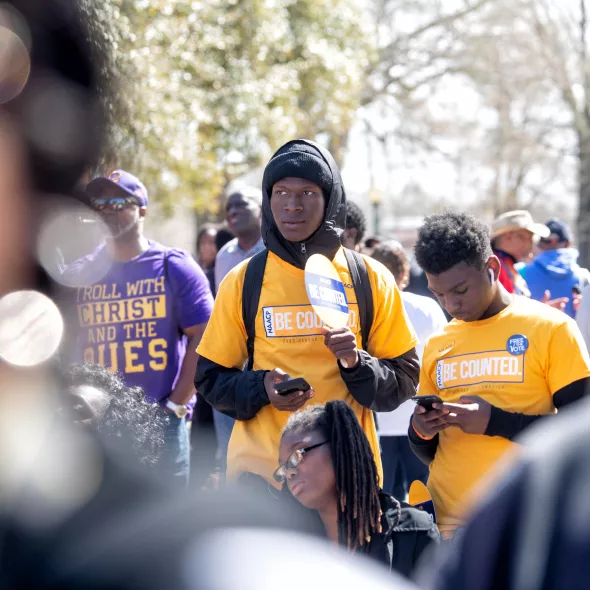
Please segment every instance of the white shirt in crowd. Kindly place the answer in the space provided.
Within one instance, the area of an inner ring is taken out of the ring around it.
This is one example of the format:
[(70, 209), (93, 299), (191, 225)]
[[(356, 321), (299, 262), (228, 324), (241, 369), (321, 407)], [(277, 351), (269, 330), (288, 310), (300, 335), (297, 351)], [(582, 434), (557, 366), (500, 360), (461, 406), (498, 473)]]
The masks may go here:
[[(421, 364), (425, 345), (431, 335), (439, 331), (446, 325), (447, 321), (442, 309), (435, 300), (427, 297), (407, 292), (402, 292), (402, 297), (407, 315), (417, 334), (419, 342), (416, 348), (418, 357)], [(379, 413), (378, 418), (379, 436), (406, 436), (411, 416), (415, 407), (415, 403), (408, 399), (396, 411)]]

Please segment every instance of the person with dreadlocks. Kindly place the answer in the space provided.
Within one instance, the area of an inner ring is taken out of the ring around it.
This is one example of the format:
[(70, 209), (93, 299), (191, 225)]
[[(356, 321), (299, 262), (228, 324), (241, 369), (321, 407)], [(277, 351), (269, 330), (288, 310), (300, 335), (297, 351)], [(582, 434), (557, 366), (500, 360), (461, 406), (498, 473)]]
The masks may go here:
[(429, 544), (440, 542), (437, 528), (428, 515), (383, 492), (379, 486), (378, 472), (369, 442), (352, 409), (344, 401), (336, 400), (323, 405), (311, 406), (292, 414), (283, 430), (279, 450), (279, 466), (273, 475), (276, 482), (283, 485), (283, 491), (291, 495), (306, 508), (318, 512), (326, 537), (347, 548), (349, 552), (366, 554), (385, 564), (390, 569), (408, 577), (423, 551)]

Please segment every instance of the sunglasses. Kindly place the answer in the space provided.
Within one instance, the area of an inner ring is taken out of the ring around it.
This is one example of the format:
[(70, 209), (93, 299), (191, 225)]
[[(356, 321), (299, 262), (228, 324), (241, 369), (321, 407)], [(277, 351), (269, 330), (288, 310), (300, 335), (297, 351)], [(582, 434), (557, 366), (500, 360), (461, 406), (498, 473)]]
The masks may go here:
[(94, 209), (98, 211), (102, 211), (108, 209), (115, 211), (120, 211), (128, 208), (133, 205), (141, 206), (137, 199), (130, 197), (105, 197), (103, 198), (95, 198), (91, 199), (91, 204)]
[(314, 449), (329, 443), (329, 441), (326, 441), (304, 448), (296, 450), (290, 455), (285, 463), (279, 466), (273, 474), (274, 480), (278, 483), (283, 483), (286, 478), (288, 468), (297, 468), (303, 460), (305, 454)]

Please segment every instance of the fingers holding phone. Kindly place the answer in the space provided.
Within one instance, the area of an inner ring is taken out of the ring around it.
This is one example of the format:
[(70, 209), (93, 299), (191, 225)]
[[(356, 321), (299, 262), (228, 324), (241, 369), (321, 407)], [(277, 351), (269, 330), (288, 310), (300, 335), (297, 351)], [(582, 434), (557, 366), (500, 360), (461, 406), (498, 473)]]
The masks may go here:
[(295, 411), (302, 407), (305, 403), (315, 395), (314, 391), (304, 379), (291, 379), (290, 376), (280, 369), (276, 368), (267, 372), (264, 378), (264, 386), (270, 402), (278, 411)]
[(412, 423), (415, 430), (421, 435), (426, 438), (432, 438), (439, 432), (447, 428), (449, 425), (445, 419), (450, 410), (445, 409), (441, 398), (435, 395), (428, 396), (416, 396), (411, 399), (416, 402), (416, 407), (412, 419)]
[(478, 396), (462, 396), (457, 403), (445, 403), (444, 408), (450, 411), (446, 420), (448, 424), (459, 428), (464, 432), (470, 434), (485, 434), (490, 419), (492, 408), (491, 404)]

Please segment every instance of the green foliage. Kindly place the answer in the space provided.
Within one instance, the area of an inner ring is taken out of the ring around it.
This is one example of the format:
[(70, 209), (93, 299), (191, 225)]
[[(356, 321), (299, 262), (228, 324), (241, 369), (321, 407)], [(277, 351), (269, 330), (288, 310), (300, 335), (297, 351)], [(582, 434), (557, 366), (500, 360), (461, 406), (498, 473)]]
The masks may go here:
[(82, 0), (90, 18), (93, 40), (100, 51), (108, 53), (105, 98), (110, 114), (110, 144), (105, 152), (105, 162), (133, 170), (162, 204), (171, 204), (188, 197), (199, 211), (215, 213), (217, 206), (216, 198), (229, 181), (262, 162), (283, 142), (297, 136), (320, 137), (328, 142), (340, 159), (364, 83), (364, 73), (371, 57), (371, 39), (362, 23), (363, 12), (354, 0)]

